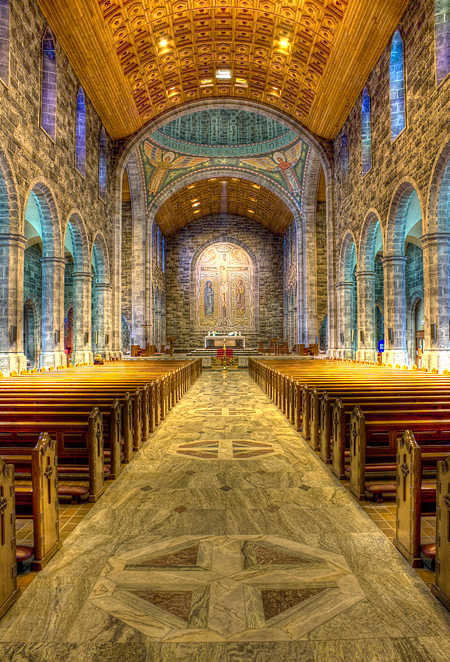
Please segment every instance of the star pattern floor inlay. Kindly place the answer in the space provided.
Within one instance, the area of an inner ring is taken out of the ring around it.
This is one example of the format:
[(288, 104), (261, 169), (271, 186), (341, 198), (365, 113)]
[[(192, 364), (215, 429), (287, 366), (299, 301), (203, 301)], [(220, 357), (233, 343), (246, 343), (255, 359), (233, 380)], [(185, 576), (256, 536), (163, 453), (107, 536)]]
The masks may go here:
[(275, 442), (269, 443), (240, 439), (225, 439), (193, 441), (181, 443), (175, 441), (171, 446), (168, 452), (170, 454), (189, 457), (206, 460), (210, 459), (215, 460), (219, 459), (226, 460), (241, 459), (241, 460), (253, 458), (265, 455), (283, 454), (282, 446)]
[(197, 641), (220, 641), (233, 640), (272, 641), (295, 640), (364, 599), (364, 594), (343, 556), (274, 536), (182, 536), (110, 558), (89, 599), (91, 603), (146, 635), (160, 641), (185, 641), (190, 632), (195, 631)]

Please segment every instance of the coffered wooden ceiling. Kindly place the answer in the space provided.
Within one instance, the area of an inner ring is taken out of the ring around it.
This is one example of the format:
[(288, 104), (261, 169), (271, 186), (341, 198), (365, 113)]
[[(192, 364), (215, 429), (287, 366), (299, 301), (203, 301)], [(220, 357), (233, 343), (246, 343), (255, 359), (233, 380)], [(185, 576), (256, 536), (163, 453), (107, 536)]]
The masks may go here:
[[(315, 133), (329, 139), (337, 134), (407, 5), (407, 0), (37, 0), (112, 138), (117, 139), (130, 135), (164, 111), (193, 99), (233, 97), (263, 102), (287, 113)], [(217, 79), (218, 70), (229, 70), (231, 79)]]
[(194, 220), (212, 214), (226, 213), (239, 215), (257, 221), (276, 234), (283, 236), (293, 219), (293, 215), (286, 205), (273, 193), (261, 186), (252, 183), (246, 180), (229, 178), (215, 178), (200, 181), (179, 191), (167, 200), (156, 213), (156, 221), (166, 236), (174, 235), (185, 225)]

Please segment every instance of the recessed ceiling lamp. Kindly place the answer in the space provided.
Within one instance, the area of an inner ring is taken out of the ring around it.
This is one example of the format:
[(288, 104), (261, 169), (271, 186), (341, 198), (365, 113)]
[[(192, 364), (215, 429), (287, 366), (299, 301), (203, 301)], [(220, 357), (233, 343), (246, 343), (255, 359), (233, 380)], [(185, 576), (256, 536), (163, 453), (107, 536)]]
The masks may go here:
[(228, 80), (232, 78), (232, 73), (230, 69), (217, 69), (215, 74), (217, 79), (222, 80)]
[(198, 199), (192, 199), (191, 202), (192, 203), (198, 202)]
[(236, 78), (235, 81), (235, 85), (241, 87), (248, 87), (248, 84), (246, 79), (242, 78)]
[(189, 185), (188, 188), (189, 189), (191, 189), (195, 187), (195, 184), (191, 184), (193, 185)]
[(163, 48), (167, 46), (168, 44), (168, 40), (164, 38), (159, 41), (159, 47)]
[(200, 206), (201, 203), (199, 202), (197, 202), (193, 204), (192, 207), (196, 207)]
[(253, 214), (254, 212), (254, 210), (249, 209), (247, 210), (249, 214), (250, 213)]
[(214, 82), (212, 78), (207, 78), (209, 79), (201, 79), (200, 82), (200, 87), (206, 87), (213, 86), (214, 84)]
[(198, 213), (201, 211), (198, 209), (196, 210), (194, 210), (194, 214)]
[(252, 186), (257, 189), (261, 188), (260, 187), (259, 185), (255, 184), (252, 185)]
[(287, 48), (289, 45), (289, 40), (286, 38), (281, 38), (280, 40), (280, 44), (282, 48)]
[(252, 198), (250, 198), (250, 201), (255, 202), (256, 202), (256, 199)]

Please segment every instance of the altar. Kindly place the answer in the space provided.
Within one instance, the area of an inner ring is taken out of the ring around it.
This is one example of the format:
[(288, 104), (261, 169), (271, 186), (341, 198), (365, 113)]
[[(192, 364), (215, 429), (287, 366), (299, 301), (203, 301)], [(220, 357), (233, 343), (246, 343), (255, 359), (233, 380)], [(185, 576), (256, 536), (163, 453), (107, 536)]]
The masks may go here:
[(223, 348), (225, 341), (228, 348), (234, 348), (245, 349), (245, 337), (243, 336), (215, 335), (217, 336), (206, 335), (205, 338), (205, 348)]

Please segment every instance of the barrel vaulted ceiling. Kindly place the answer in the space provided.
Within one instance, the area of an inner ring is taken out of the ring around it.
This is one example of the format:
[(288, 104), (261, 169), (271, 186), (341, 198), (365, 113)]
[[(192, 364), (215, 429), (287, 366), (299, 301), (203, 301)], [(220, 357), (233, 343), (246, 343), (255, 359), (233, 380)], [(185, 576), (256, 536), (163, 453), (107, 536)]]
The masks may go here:
[(234, 98), (265, 103), (303, 123), (307, 129), (327, 139), (333, 139), (337, 134), (407, 5), (407, 0), (37, 0), (112, 138), (119, 139), (134, 133), (160, 114), (187, 101), (210, 98)]
[(213, 214), (227, 213), (236, 215), (257, 221), (277, 235), (283, 235), (293, 220), (293, 215), (287, 206), (273, 193), (264, 187), (243, 179), (224, 177), (216, 177), (203, 180), (185, 187), (170, 197), (159, 209), (155, 218), (165, 236), (171, 236), (191, 221)]

